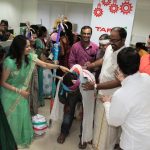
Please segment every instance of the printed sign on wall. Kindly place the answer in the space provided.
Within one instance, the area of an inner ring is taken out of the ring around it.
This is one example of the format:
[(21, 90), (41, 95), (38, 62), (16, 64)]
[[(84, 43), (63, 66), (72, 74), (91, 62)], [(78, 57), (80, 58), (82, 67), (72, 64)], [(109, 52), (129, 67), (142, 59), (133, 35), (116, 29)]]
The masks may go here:
[(105, 33), (110, 34), (111, 28), (116, 27), (123, 27), (127, 30), (127, 34), (126, 45), (128, 46), (130, 43), (131, 36), (134, 18), (135, 11), (136, 5), (136, 0), (93, 0), (93, 6), (92, 15), (91, 26), (93, 30), (92, 38), (91, 40), (98, 44), (98, 42), (99, 36)]

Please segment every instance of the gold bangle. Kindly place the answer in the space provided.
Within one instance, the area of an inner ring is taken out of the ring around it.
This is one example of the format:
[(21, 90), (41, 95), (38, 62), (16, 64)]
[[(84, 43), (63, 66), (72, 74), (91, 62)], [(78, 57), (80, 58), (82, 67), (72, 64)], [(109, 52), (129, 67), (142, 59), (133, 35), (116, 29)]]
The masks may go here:
[(18, 91), (19, 95), (20, 94), (22, 90), (20, 88)]
[(15, 88), (15, 92), (20, 94), (22, 90), (17, 88)]
[(12, 89), (15, 93), (16, 92), (16, 88), (14, 87), (12, 87)]
[(19, 89), (15, 88), (15, 92), (18, 93)]

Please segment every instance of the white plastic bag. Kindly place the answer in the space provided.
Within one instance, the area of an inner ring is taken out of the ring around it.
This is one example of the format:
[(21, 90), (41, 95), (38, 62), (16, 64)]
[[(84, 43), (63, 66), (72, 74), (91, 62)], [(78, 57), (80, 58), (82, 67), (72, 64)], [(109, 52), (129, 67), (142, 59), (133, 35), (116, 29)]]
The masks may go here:
[(34, 131), (36, 135), (42, 135), (46, 132), (47, 126), (48, 128), (47, 122), (45, 117), (39, 114), (38, 114), (32, 117), (32, 123)]

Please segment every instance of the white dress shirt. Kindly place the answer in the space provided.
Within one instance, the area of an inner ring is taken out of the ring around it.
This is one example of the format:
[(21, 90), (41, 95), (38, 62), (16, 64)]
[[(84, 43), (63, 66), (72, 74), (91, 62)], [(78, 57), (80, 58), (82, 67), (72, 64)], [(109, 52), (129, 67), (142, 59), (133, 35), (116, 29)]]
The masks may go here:
[[(116, 51), (113, 51), (112, 47), (110, 46), (112, 45), (109, 45), (106, 50), (103, 60), (103, 63), (101, 71), (99, 78), (100, 83), (105, 83), (103, 82), (111, 81), (116, 79), (115, 76), (115, 71), (117, 68), (118, 67), (117, 62), (117, 56), (118, 54), (125, 46), (122, 47)], [(97, 92), (101, 95), (111, 95), (119, 88), (115, 88), (111, 89), (100, 90)]]
[(122, 87), (115, 92), (112, 98), (111, 104), (110, 102), (105, 102), (104, 105), (106, 113), (106, 117), (109, 124), (113, 126), (120, 126), (122, 127), (122, 131), (120, 141), (120, 145), (122, 149), (127, 150), (150, 150), (150, 76), (146, 74), (142, 73), (141, 75), (139, 72), (125, 78), (122, 82)]

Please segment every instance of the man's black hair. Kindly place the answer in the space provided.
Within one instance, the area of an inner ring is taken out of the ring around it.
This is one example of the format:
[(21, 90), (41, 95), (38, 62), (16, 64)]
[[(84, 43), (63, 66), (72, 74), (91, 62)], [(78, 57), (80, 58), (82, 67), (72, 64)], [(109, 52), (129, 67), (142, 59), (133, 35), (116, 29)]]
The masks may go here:
[(64, 84), (68, 87), (72, 86), (73, 84), (72, 80), (77, 80), (78, 79), (78, 75), (75, 73), (69, 72), (65, 74), (63, 78), (63, 84)]
[(92, 28), (89, 26), (83, 26), (81, 29), (81, 35), (83, 31), (83, 30), (88, 29), (90, 29), (91, 30), (91, 34), (92, 34)]
[(123, 73), (123, 74), (127, 75), (131, 75), (135, 73), (139, 70), (140, 61), (140, 57), (138, 53), (134, 48), (130, 47), (127, 47), (123, 49), (118, 53), (117, 60), (117, 62), (120, 69)]
[(2, 25), (2, 23), (6, 26), (8, 27), (8, 21), (6, 20), (1, 20), (0, 24), (1, 23)]
[(108, 39), (109, 41), (110, 37), (108, 34), (103, 34), (98, 38), (102, 40), (107, 40)]
[(138, 49), (142, 49), (147, 51), (147, 49), (145, 45), (147, 44), (142, 42), (137, 42), (136, 45), (137, 50)]
[(121, 39), (126, 39), (127, 35), (127, 32), (124, 28), (120, 27), (115, 27), (110, 30), (112, 31), (118, 31), (119, 34)]

